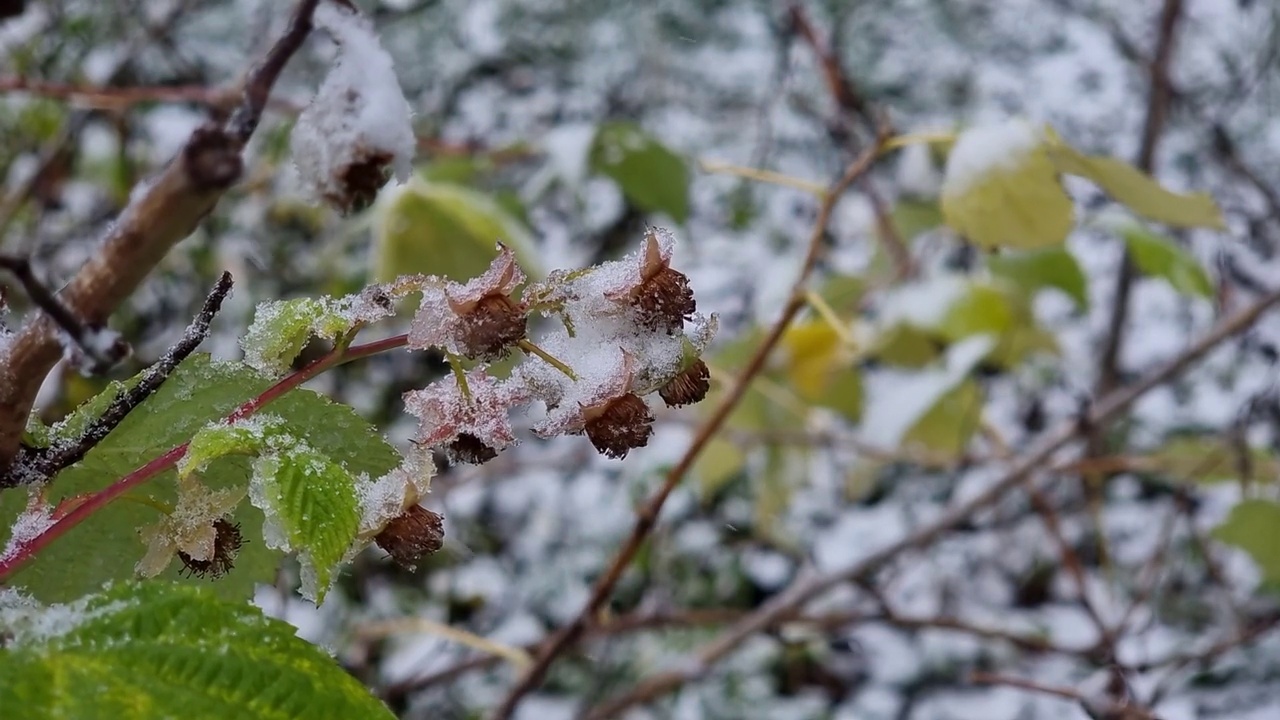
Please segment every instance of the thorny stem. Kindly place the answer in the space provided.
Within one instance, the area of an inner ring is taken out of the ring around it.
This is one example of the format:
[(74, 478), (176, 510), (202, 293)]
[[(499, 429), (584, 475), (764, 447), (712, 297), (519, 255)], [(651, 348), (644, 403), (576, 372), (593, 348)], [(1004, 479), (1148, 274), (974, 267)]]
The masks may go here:
[(536, 356), (548, 363), (571, 379), (576, 382), (578, 377), (571, 367), (559, 360), (531, 341), (527, 339), (522, 339), (517, 342), (517, 346), (525, 352)]
[(658, 516), (667, 499), (691, 468), (704, 448), (716, 434), (742, 398), (789, 326), (804, 306), (808, 280), (817, 264), (822, 247), (822, 240), (833, 212), (844, 191), (871, 169), (879, 153), (879, 146), (887, 137), (883, 124), (877, 141), (848, 166), (842, 176), (824, 194), (817, 218), (809, 238), (805, 259), (783, 312), (722, 401), (697, 433), (683, 457), (668, 473), (661, 487), (638, 512), (632, 531), (595, 587), (586, 605), (571, 623), (556, 634), (541, 648), (535, 663), (516, 684), (493, 716), (495, 720), (508, 720), (514, 713), (522, 698), (540, 684), (554, 660), (582, 636), (593, 618), (599, 614), (611, 597), (615, 587), (656, 524)]
[[(127, 491), (144, 483), (176, 465), (186, 453), (189, 443), (183, 443), (162, 454), (101, 490), (89, 496), (38, 535), (8, 550), (0, 560), (0, 582), (31, 559), (36, 553)], [(405, 346), (407, 342), (407, 333), (364, 344), (335, 349), (282, 379), (256, 397), (243, 404), (225, 418), (224, 423), (231, 424), (251, 416), (273, 401), (322, 373), (339, 365)]]

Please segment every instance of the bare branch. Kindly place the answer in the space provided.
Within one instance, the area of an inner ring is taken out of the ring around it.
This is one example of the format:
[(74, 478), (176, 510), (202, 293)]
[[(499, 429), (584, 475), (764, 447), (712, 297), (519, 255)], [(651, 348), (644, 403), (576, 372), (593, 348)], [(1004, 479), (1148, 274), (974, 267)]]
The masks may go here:
[(91, 423), (81, 436), (72, 442), (40, 450), (24, 448), (10, 472), (0, 478), (0, 488), (43, 481), (51, 478), (63, 469), (79, 461), (123, 421), (126, 416), (157, 391), (183, 361), (208, 337), (212, 321), (219, 311), (224, 300), (230, 294), (233, 284), (231, 274), (225, 271), (206, 299), (202, 308), (177, 342), (155, 363), (144, 372), (138, 383), (120, 393), (100, 416)]
[(1064, 422), (1054, 431), (1047, 433), (984, 491), (947, 511), (902, 539), (876, 551), (845, 570), (798, 578), (791, 586), (725, 632), (721, 637), (706, 645), (674, 669), (639, 683), (630, 691), (606, 703), (585, 717), (598, 719), (615, 716), (636, 704), (649, 701), (703, 676), (711, 666), (728, 655), (747, 639), (783, 618), (792, 615), (809, 602), (830, 590), (848, 582), (869, 580), (884, 567), (906, 552), (926, 547), (982, 510), (994, 504), (1020, 485), (1029, 477), (1046, 466), (1057, 452), (1083, 439), (1086, 429), (1112, 420), (1148, 392), (1167, 383), (1227, 339), (1248, 329), (1265, 313), (1280, 302), (1279, 289), (1222, 322), (1176, 357), (1132, 384), (1115, 390), (1094, 404), (1083, 424), (1074, 418)]

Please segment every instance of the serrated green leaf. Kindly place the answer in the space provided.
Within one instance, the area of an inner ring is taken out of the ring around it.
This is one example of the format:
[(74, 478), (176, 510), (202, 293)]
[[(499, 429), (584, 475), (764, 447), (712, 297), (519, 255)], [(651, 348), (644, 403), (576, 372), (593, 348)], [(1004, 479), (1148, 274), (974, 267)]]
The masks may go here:
[(315, 588), (306, 588), (308, 578), (304, 577), (304, 594), (313, 596), (317, 603), (323, 600), (334, 568), (354, 541), (359, 529), (360, 516), (354, 478), (345, 468), (302, 442), (278, 454), (266, 455), (255, 461), (251, 492), (253, 503), (263, 511), (270, 523), (282, 530), (290, 549), (298, 552), (303, 562), (315, 575)]
[(1269, 585), (1280, 585), (1280, 503), (1263, 500), (1244, 500), (1234, 507), (1225, 522), (1213, 530), (1213, 536), (1223, 542), (1239, 547), (1248, 553), (1261, 570), (1264, 582)]
[(1214, 296), (1214, 286), (1207, 273), (1191, 254), (1171, 240), (1142, 229), (1130, 227), (1123, 230), (1122, 235), (1135, 266), (1145, 275), (1164, 279), (1178, 292), (1210, 298)]
[(185, 455), (179, 462), (177, 468), (179, 476), (184, 478), (197, 471), (203, 471), (211, 461), (230, 455), (258, 455), (266, 449), (268, 438), (263, 430), (274, 430), (278, 432), (285, 432), (285, 424), (277, 417), (273, 417), (267, 428), (257, 423), (250, 427), (243, 424), (229, 425), (219, 423), (208, 425), (200, 429), (190, 441)]
[(1086, 155), (1072, 148), (1055, 134), (1050, 133), (1050, 156), (1053, 164), (1059, 171), (1087, 178), (1104, 190), (1107, 194), (1139, 215), (1156, 222), (1177, 227), (1197, 227), (1225, 229), (1225, 224), (1220, 211), (1212, 197), (1205, 193), (1178, 194), (1165, 189), (1151, 177), (1125, 162), (1109, 157)]
[(941, 195), (941, 207), (946, 224), (981, 247), (1041, 248), (1063, 244), (1073, 225), (1073, 203), (1062, 187), (1041, 134), (1022, 122), (1013, 122), (997, 127), (972, 129), (961, 134), (949, 157)]
[(258, 305), (253, 320), (241, 342), (247, 364), (266, 372), (280, 375), (286, 370), (312, 337), (334, 340), (351, 330), (355, 323), (347, 308), (335, 299), (303, 297), (289, 300), (265, 302)]
[(591, 171), (612, 179), (631, 203), (644, 211), (663, 212), (682, 225), (687, 219), (690, 209), (689, 191), (690, 171), (684, 159), (666, 147), (633, 123), (625, 122), (608, 122), (600, 125), (588, 153), (588, 166)]
[(1056, 247), (1029, 251), (1009, 252), (989, 257), (987, 263), (989, 270), (995, 275), (1005, 279), (1025, 291), (1031, 292), (1046, 288), (1054, 288), (1060, 290), (1073, 300), (1081, 311), (1088, 308), (1087, 280), (1074, 256), (1066, 248)]
[(112, 718), (136, 720), (182, 717), (191, 720), (226, 718), (263, 719), (328, 717), (367, 720), (395, 717), (378, 700), (320, 649), (295, 636), (295, 628), (285, 622), (264, 617), (260, 610), (246, 603), (221, 601), (211, 591), (161, 582), (116, 584), (104, 592), (68, 606), (0, 608), (14, 641), (0, 649), (0, 706), (10, 718)]
[(375, 209), (375, 245), (372, 259), (374, 277), (382, 283), (406, 274), (434, 274), (462, 282), (478, 275), (488, 268), (495, 255), (495, 243), (502, 242), (514, 250), (524, 271), (533, 279), (542, 276), (535, 259), (533, 239), (529, 232), (494, 199), (473, 189), (448, 183), (430, 182), (416, 176), (405, 185), (384, 191)]
[[(191, 439), (204, 426), (223, 417), (270, 386), (272, 381), (242, 364), (213, 362), (200, 353), (185, 361), (159, 391), (133, 412), (79, 463), (60, 473), (48, 490), (52, 501), (97, 491), (168, 450)], [(132, 496), (170, 506), (176, 502), (176, 474), (169, 470), (98, 511), (52, 543), (10, 578), (11, 584), (46, 602), (66, 602), (98, 589), (105, 580), (130, 578), (145, 549), (136, 530), (158, 520), (158, 511), (146, 502), (129, 501)], [(375, 429), (352, 409), (308, 390), (294, 390), (267, 406), (268, 411), (285, 419), (291, 432), (335, 461), (344, 463), (351, 473), (379, 477), (400, 464), (400, 458)], [(241, 503), (231, 520), (239, 524), (247, 539), (230, 573), (216, 580), (182, 579), (176, 562), (160, 578), (209, 585), (220, 595), (237, 600), (252, 596), (255, 582), (273, 582), (279, 558), (256, 533), (264, 525), (261, 513), (249, 503)], [(228, 457), (217, 461), (201, 475), (201, 482), (212, 490), (246, 487), (251, 473), (248, 458)], [(7, 529), (26, 504), (26, 492), (18, 489), (0, 491), (0, 523)]]

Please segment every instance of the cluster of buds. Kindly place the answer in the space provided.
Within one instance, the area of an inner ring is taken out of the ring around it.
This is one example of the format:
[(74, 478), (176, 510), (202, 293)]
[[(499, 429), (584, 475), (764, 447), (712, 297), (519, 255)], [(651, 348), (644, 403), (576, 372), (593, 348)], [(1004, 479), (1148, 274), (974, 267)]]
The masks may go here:
[[(415, 443), (442, 452), (454, 462), (484, 463), (517, 441), (510, 419), (511, 410), (541, 400), (548, 413), (532, 430), (541, 437), (584, 433), (600, 454), (617, 459), (649, 442), (655, 417), (645, 397), (654, 393), (670, 408), (700, 402), (709, 389), (709, 371), (700, 356), (714, 332), (716, 320), (698, 315), (687, 276), (671, 267), (673, 241), (669, 232), (650, 229), (639, 251), (625, 258), (576, 271), (559, 271), (515, 294), (525, 278), (511, 249), (499, 244), (497, 257), (484, 274), (464, 284), (429, 277), (417, 279), (423, 298), (409, 335), (410, 347), (443, 349), (456, 371), (452, 376), (405, 395), (406, 409), (421, 420)], [(506, 379), (495, 377), (483, 364), (508, 356), (516, 348), (527, 354)], [(530, 315), (536, 314), (560, 320), (563, 327), (546, 332), (536, 344), (529, 338)], [(482, 366), (463, 371), (462, 360), (478, 361)]]

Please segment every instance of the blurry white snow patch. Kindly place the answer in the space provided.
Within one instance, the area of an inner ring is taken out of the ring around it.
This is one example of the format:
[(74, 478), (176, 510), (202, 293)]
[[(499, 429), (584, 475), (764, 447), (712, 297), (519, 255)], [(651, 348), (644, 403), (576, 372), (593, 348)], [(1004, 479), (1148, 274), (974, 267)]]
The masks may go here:
[(862, 426), (865, 439), (876, 446), (889, 448), (898, 447), (906, 434), (937, 402), (944, 394), (955, 388), (994, 347), (994, 339), (986, 334), (969, 338), (950, 347), (945, 357), (945, 367), (921, 372), (886, 371), (871, 378), (867, 384), (867, 398)]
[(392, 57), (381, 47), (370, 21), (329, 3), (320, 5), (315, 14), (316, 26), (327, 31), (339, 46), (339, 53), (316, 96), (300, 116), (291, 134), (291, 150), (303, 187), (318, 199), (340, 196), (346, 192), (342, 185), (346, 169), (379, 155), (389, 155), (396, 179), (402, 182), (409, 177), (416, 144), (410, 119), (411, 110), (398, 82)]

